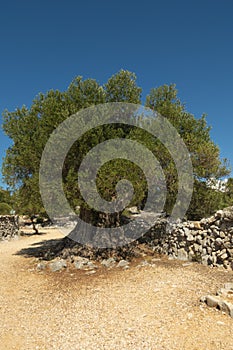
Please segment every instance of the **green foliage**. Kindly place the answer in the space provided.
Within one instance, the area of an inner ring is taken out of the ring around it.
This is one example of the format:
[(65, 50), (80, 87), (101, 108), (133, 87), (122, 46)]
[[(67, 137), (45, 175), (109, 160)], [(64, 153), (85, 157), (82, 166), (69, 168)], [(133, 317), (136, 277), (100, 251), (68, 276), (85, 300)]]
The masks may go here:
[(0, 204), (0, 215), (7, 215), (11, 214), (11, 211), (12, 209), (10, 205), (6, 203), (2, 202)]
[(0, 188), (0, 203), (4, 202), (5, 203), (10, 204), (8, 205), (12, 205), (12, 199), (13, 201), (11, 194), (9, 193), (11, 192), (2, 188)]
[[(198, 219), (210, 215), (216, 210), (224, 206), (224, 194), (218, 191), (213, 190), (207, 186), (207, 182), (212, 178), (218, 179), (229, 174), (229, 169), (226, 159), (221, 160), (218, 146), (214, 144), (210, 137), (210, 128), (206, 122), (206, 116), (204, 115), (198, 120), (191, 114), (186, 111), (185, 106), (177, 97), (178, 92), (173, 84), (169, 86), (165, 85), (156, 89), (152, 89), (146, 100), (146, 105), (168, 119), (177, 130), (185, 143), (191, 157), (193, 167), (194, 183), (194, 188), (193, 195), (187, 215), (189, 219)], [(168, 154), (164, 150), (160, 152), (160, 162), (166, 175), (169, 192), (166, 210), (170, 212), (174, 202), (175, 194), (177, 190), (177, 185), (176, 170)]]
[(141, 93), (142, 89), (136, 85), (136, 76), (135, 74), (128, 71), (122, 70), (120, 72), (112, 76), (104, 87), (106, 94), (106, 102), (124, 102), (131, 103), (140, 104)]
[(197, 220), (201, 218), (211, 216), (215, 212), (220, 209), (224, 208), (226, 205), (225, 198), (225, 194), (222, 192), (214, 189), (209, 186), (203, 181), (199, 181), (195, 180), (193, 193), (192, 200), (189, 207), (187, 214), (188, 218), (193, 220)]
[(223, 194), (223, 206), (221, 207), (226, 207), (233, 206), (233, 178), (228, 178), (228, 180), (226, 184), (226, 188)]
[[(123, 70), (114, 75), (102, 86), (94, 79), (84, 79), (79, 76), (72, 81), (67, 90), (63, 92), (51, 90), (44, 94), (40, 93), (33, 101), (30, 108), (24, 106), (12, 112), (6, 110), (3, 114), (4, 121), (3, 126), (5, 133), (12, 139), (13, 143), (6, 153), (3, 166), (3, 173), (5, 181), (14, 192), (14, 207), (18, 213), (33, 214), (44, 214), (44, 210), (40, 196), (38, 180), (39, 169), (41, 156), (46, 143), (52, 132), (57, 126), (71, 115), (87, 107), (108, 102), (124, 102), (140, 104), (142, 89), (137, 86), (135, 73)], [(226, 203), (231, 203), (233, 196), (233, 186), (230, 182), (227, 194), (218, 193), (209, 188), (206, 183), (211, 178), (219, 179), (229, 173), (226, 161), (220, 159), (219, 149), (210, 138), (210, 129), (207, 125), (205, 115), (198, 119), (186, 111), (185, 106), (179, 99), (175, 85), (171, 84), (152, 89), (146, 100), (146, 106), (167, 118), (177, 130), (188, 148), (193, 164), (195, 183), (193, 198), (188, 213), (189, 218), (197, 218), (205, 216)], [(106, 140), (114, 138), (123, 138), (137, 140), (151, 150), (157, 158), (165, 174), (168, 193), (165, 208), (170, 213), (176, 199), (178, 184), (176, 167), (171, 155), (162, 143), (147, 132), (141, 129), (119, 124), (113, 125), (102, 126), (89, 131), (74, 143), (67, 155), (63, 169), (64, 190), (72, 207), (81, 206), (81, 214), (85, 205), (78, 186), (78, 170), (84, 156), (96, 145)], [(121, 159), (117, 159), (104, 165), (100, 170), (97, 177), (97, 183), (99, 191), (103, 198), (110, 201), (116, 196), (116, 185), (121, 178), (126, 178), (133, 183), (135, 194), (130, 205), (142, 206), (147, 196), (147, 185), (142, 171), (135, 165)], [(2, 197), (0, 191), (0, 201), (9, 202)], [(96, 213), (92, 213), (94, 218), (96, 218)]]

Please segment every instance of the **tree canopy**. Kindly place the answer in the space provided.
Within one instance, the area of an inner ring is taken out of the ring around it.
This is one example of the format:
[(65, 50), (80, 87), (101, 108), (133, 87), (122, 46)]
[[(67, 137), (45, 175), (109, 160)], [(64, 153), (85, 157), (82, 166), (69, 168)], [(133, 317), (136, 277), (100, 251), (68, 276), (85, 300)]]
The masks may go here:
[[(100, 85), (95, 79), (84, 79), (80, 76), (74, 79), (66, 91), (51, 90), (45, 93), (37, 94), (30, 107), (23, 106), (12, 112), (6, 110), (3, 114), (3, 129), (13, 142), (7, 150), (3, 165), (3, 173), (5, 181), (15, 194), (15, 206), (18, 212), (34, 214), (45, 213), (39, 192), (39, 172), (40, 162), (43, 150), (51, 134), (56, 127), (74, 113), (91, 106), (111, 102), (125, 102), (137, 104), (141, 104), (141, 97), (142, 89), (137, 85), (135, 73), (122, 70), (109, 78), (105, 85)], [(194, 182), (194, 191), (192, 200), (187, 214), (189, 218), (199, 218), (210, 214), (221, 206), (231, 201), (232, 185), (228, 192), (228, 197), (219, 202), (219, 196), (224, 196), (207, 187), (207, 181), (211, 178), (220, 179), (230, 173), (226, 160), (220, 159), (220, 150), (210, 137), (210, 128), (207, 124), (205, 115), (197, 118), (186, 110), (185, 105), (178, 99), (178, 93), (175, 84), (152, 88), (146, 99), (145, 106), (149, 108), (166, 118), (176, 129), (185, 143), (190, 154), (193, 166)], [(99, 216), (94, 212), (90, 215), (90, 208), (86, 208), (78, 186), (77, 172), (83, 158), (88, 151), (101, 142), (113, 138), (121, 138), (137, 140), (144, 145), (154, 153), (163, 169), (165, 175), (168, 192), (164, 209), (169, 213), (175, 201), (177, 190), (177, 173), (174, 161), (169, 153), (161, 142), (150, 134), (139, 128), (113, 124), (99, 127), (86, 133), (74, 143), (67, 155), (63, 169), (63, 179), (65, 193), (73, 209), (80, 205), (84, 216), (89, 216), (90, 221), (97, 221)], [(116, 185), (121, 178), (126, 178), (133, 183), (135, 194), (130, 205), (136, 205), (142, 208), (147, 195), (147, 188), (145, 178), (142, 172), (136, 165), (126, 161), (116, 159), (102, 167), (98, 174), (97, 182), (99, 191), (106, 200), (111, 200), (116, 194)], [(89, 214), (87, 215), (84, 208), (89, 209)]]

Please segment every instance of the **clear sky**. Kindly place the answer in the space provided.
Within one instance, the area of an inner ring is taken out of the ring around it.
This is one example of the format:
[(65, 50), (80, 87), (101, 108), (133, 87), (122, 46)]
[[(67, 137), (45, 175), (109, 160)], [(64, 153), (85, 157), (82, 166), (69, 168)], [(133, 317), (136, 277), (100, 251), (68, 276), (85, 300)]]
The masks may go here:
[[(211, 136), (220, 148), (222, 157), (227, 157), (233, 165), (232, 139), (233, 120), (232, 116), (233, 106), (233, 0), (175, 0), (114, 1), (42, 0), (38, 1), (28, 0), (9, 0), (1, 3), (0, 18), (0, 45), (1, 49), (0, 60), (0, 111), (7, 109), (11, 111), (23, 105), (30, 106), (33, 99), (38, 93), (53, 89), (65, 90), (75, 76), (80, 75), (97, 79), (101, 84), (106, 82), (108, 78), (122, 68), (135, 72), (138, 78), (138, 83), (143, 89), (143, 99), (152, 88), (164, 84), (176, 83), (181, 101), (186, 103), (187, 110), (193, 113), (198, 118), (206, 112), (208, 124), (212, 126)], [(1, 160), (10, 142), (0, 129), (0, 153)]]

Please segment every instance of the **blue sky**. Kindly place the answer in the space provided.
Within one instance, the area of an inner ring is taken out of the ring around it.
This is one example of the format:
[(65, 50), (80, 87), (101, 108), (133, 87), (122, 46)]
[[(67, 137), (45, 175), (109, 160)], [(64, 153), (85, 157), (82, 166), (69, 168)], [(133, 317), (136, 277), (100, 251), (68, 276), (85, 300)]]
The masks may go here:
[[(150, 0), (138, 1), (108, 1), (46, 0), (36, 1), (30, 0), (10, 1), (1, 3), (0, 20), (0, 44), (1, 48), (0, 63), (0, 111), (7, 109), (11, 111), (23, 105), (30, 106), (33, 99), (38, 93), (53, 89), (65, 90), (75, 76), (80, 75), (97, 79), (101, 84), (106, 82), (108, 78), (122, 68), (135, 72), (138, 78), (138, 83), (143, 89), (143, 99), (148, 94), (151, 88), (164, 84), (176, 83), (181, 101), (186, 103), (187, 110), (193, 113), (198, 118), (206, 112), (208, 124), (212, 126), (211, 134), (214, 141), (219, 145), (222, 157), (227, 157), (233, 165), (232, 141), (233, 81), (233, 0), (197, 0), (193, 1), (181, 0), (154, 1)], [(2, 158), (10, 142), (0, 129), (0, 158)]]

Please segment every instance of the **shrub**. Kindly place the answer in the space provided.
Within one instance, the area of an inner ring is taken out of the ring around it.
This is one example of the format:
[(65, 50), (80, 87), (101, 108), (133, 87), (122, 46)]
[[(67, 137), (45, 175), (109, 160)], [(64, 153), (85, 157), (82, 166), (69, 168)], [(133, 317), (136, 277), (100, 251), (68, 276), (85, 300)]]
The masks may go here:
[(2, 202), (1, 204), (0, 202), (0, 215), (9, 215), (12, 209), (10, 205), (6, 203)]

